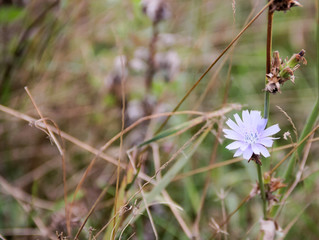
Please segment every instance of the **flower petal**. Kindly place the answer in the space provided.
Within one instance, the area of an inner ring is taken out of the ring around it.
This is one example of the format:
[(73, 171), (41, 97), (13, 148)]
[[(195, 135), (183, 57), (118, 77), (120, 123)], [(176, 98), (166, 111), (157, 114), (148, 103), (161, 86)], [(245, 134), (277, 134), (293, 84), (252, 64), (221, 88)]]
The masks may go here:
[(236, 141), (226, 146), (227, 149), (232, 150), (239, 148), (241, 148), (241, 147), (244, 143), (240, 141)]
[(242, 134), (241, 136), (239, 133), (238, 133), (232, 130), (228, 129), (223, 129), (223, 132), (226, 133), (225, 137), (229, 139), (236, 140), (243, 140)]
[(226, 121), (226, 123), (231, 129), (240, 134), (244, 133), (243, 132), (239, 127), (233, 120), (229, 119)]
[(255, 148), (256, 146), (260, 152), (263, 156), (267, 158), (267, 157), (271, 156), (270, 155), (268, 151), (263, 145), (259, 144), (255, 144)]
[(254, 153), (258, 155), (260, 154), (260, 150), (258, 146), (256, 145), (258, 144), (252, 144), (251, 146)]
[(243, 122), (239, 116), (240, 115), (236, 114), (234, 116), (238, 126), (242, 129), (246, 128), (245, 127)]
[(242, 112), (242, 115), (244, 126), (249, 129), (249, 128), (251, 124), (251, 120), (250, 115), (248, 110), (246, 110)]
[(269, 137), (264, 137), (266, 138), (262, 138), (257, 141), (257, 143), (262, 145), (266, 147), (270, 147), (272, 146), (274, 141), (273, 142), (273, 138)]
[(277, 133), (281, 130), (280, 129), (278, 125), (278, 124), (274, 125), (271, 125), (273, 126), (269, 127), (262, 132), (261, 137), (267, 137)]
[(253, 152), (250, 146), (243, 152), (243, 158), (247, 160), (249, 160), (251, 157), (253, 153)]
[(244, 143), (240, 148), (242, 151), (245, 151), (250, 144), (245, 142)]
[(243, 151), (240, 149), (239, 149), (235, 152), (234, 157), (237, 157), (243, 154)]
[(258, 124), (259, 125), (262, 118), (261, 117), (261, 112), (259, 111), (251, 111), (250, 115), (251, 123), (251, 124), (250, 128), (254, 131), (258, 130), (257, 129)]
[(268, 120), (269, 119), (262, 118), (257, 126), (257, 129), (258, 133), (261, 133), (265, 128), (267, 124)]

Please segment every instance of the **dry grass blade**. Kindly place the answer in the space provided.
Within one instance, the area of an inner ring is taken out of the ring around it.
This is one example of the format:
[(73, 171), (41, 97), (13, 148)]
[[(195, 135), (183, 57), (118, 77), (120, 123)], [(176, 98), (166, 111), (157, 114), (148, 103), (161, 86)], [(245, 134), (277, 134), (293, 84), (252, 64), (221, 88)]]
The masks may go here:
[[(231, 47), (241, 36), (250, 26), (268, 7), (272, 4), (273, 0), (271, 0), (264, 6), (248, 24), (241, 30), (238, 34), (229, 44), (222, 52), (213, 62), (201, 76), (196, 82), (187, 92), (177, 105), (173, 110), (172, 112), (176, 112), (182, 104), (201, 81), (214, 66), (222, 57)], [(159, 133), (163, 128), (166, 124), (170, 118), (171, 117), (167, 117), (166, 119), (156, 132), (155, 134)]]
[[(228, 160), (221, 162), (212, 164), (201, 168), (195, 169), (185, 173), (180, 174), (174, 178), (174, 181), (180, 180), (184, 178), (188, 177), (205, 172), (209, 171), (213, 169), (229, 165), (239, 162), (243, 160), (243, 158), (236, 158)], [(272, 149), (270, 152), (275, 152), (286, 149), (291, 148), (296, 146), (298, 144), (288, 144), (286, 145)], [(310, 141), (315, 141), (313, 140), (319, 141), (319, 138), (315, 139), (315, 138)]]
[[(60, 132), (61, 137), (86, 150), (96, 155), (101, 157), (102, 159), (115, 165), (118, 165), (117, 160), (103, 153), (101, 153), (101, 150), (96, 149), (81, 141), (77, 139), (62, 131), (60, 131), (54, 127), (50, 125), (48, 126), (50, 130), (55, 133), (59, 134)], [(0, 104), (0, 111), (4, 112), (20, 119), (22, 119), (30, 123), (33, 123), (37, 120), (27, 115), (14, 110), (4, 106)], [(140, 172), (138, 176), (140, 178), (152, 184), (155, 184), (154, 180), (142, 172)], [(122, 163), (120, 163), (120, 167), (124, 169), (126, 168), (126, 164)], [(40, 122), (38, 126), (45, 128), (44, 124)]]
[[(226, 220), (223, 221), (219, 226), (219, 228), (221, 228), (226, 224), (228, 223), (231, 218), (245, 203), (251, 198), (250, 194), (246, 196), (240, 203), (235, 210), (228, 215), (226, 219)], [(215, 237), (218, 233), (217, 231), (216, 231), (211, 238), (212, 239), (216, 238)]]
[(38, 107), (35, 102), (35, 101), (27, 87), (25, 87), (25, 90), (30, 98), (30, 99), (41, 119), (39, 120), (42, 120), (49, 135), (58, 149), (61, 156), (64, 156), (64, 151), (59, 142), (56, 138), (52, 131), (49, 127), (46, 120)]
[[(193, 111), (182, 111), (184, 112), (168, 113), (164, 113), (156, 114), (148, 116), (141, 118), (131, 125), (116, 135), (100, 148), (100, 149), (94, 158), (93, 158), (78, 184), (75, 191), (71, 205), (72, 205), (77, 194), (77, 193), (80, 189), (87, 175), (92, 168), (95, 162), (98, 158), (98, 157), (102, 155), (105, 150), (114, 142), (118, 139), (124, 137), (122, 136), (136, 127), (140, 124), (146, 121), (157, 118), (165, 116), (173, 115), (188, 114), (201, 115), (205, 115), (204, 113)], [(122, 167), (123, 164), (121, 162), (117, 162), (116, 166), (117, 165)], [(142, 172), (140, 176), (145, 180), (149, 180), (147, 178), (143, 178), (143, 174)], [(116, 160), (112, 161), (115, 162)]]
[[(211, 181), (211, 175), (207, 175), (206, 178), (204, 188), (201, 195), (200, 205), (198, 209), (197, 215), (195, 220), (194, 225), (195, 234), (199, 237), (199, 227), (202, 213), (203, 207), (204, 209), (204, 204), (209, 186)], [(218, 125), (218, 129), (217, 133), (213, 147), (211, 156), (209, 164), (211, 165), (212, 164), (216, 161), (215, 160), (217, 153), (219, 143), (219, 139), (222, 131), (223, 125), (223, 118), (220, 118), (219, 121)]]
[[(227, 216), (226, 217), (226, 212), (225, 199), (227, 195), (227, 192), (225, 193), (224, 189), (221, 189), (220, 194), (219, 192), (218, 196), (221, 202), (222, 214), (223, 218), (223, 222), (226, 222)], [(227, 223), (225, 223), (223, 229), (224, 232), (227, 232)], [(225, 240), (227, 240), (227, 235), (225, 235)]]
[(243, 160), (243, 158), (235, 158), (230, 160), (229, 160), (213, 164), (209, 165), (206, 167), (199, 168), (194, 170), (192, 170), (188, 172), (180, 174), (174, 178), (174, 181), (177, 181), (182, 179), (188, 177), (201, 173), (209, 171), (214, 169), (217, 168), (233, 164), (239, 162)]
[[(10, 228), (8, 229), (1, 229), (1, 233), (0, 236), (4, 237), (2, 235), (10, 237), (11, 236), (41, 236), (41, 232), (36, 228)], [(0, 239), (2, 240), (1, 237)]]
[[(190, 229), (187, 225), (183, 218), (180, 214), (175, 204), (168, 204), (169, 207), (173, 213), (176, 219), (180, 225), (182, 229), (188, 238), (192, 238), (193, 235)], [(163, 191), (162, 193), (165, 200), (171, 203), (174, 201), (170, 198), (170, 197), (167, 191)]]
[[(280, 205), (280, 208), (277, 213), (276, 219), (279, 217), (280, 213), (286, 202), (288, 198), (301, 180), (305, 168), (306, 162), (308, 158), (309, 152), (310, 154), (310, 149), (312, 145), (312, 142), (310, 141), (308, 141), (305, 147), (305, 151), (297, 173), (294, 181), (289, 188), (285, 194), (282, 198)], [(313, 138), (313, 133), (310, 137), (310, 140)]]
[[(231, 75), (230, 77), (233, 55), (233, 53), (238, 42), (235, 43), (234, 43), (231, 49), (220, 64), (214, 73), (210, 81), (205, 88), (204, 92), (201, 95), (194, 108), (192, 109), (198, 109), (201, 104), (210, 90), (214, 85), (217, 78), (222, 68), (230, 57), (229, 63), (230, 61), (227, 76), (227, 78), (223, 103), (226, 103), (226, 98), (228, 94), (229, 87)], [(255, 4), (245, 21), (244, 26), (247, 25), (247, 24), (249, 20), (252, 16), (257, 4)], [(234, 17), (234, 24), (235, 22), (235, 0), (233, 0), (232, 5)]]
[(124, 130), (117, 134), (111, 139), (101, 147), (101, 152), (105, 151), (108, 147), (122, 136), (138, 126), (139, 125), (146, 121), (147, 121), (158, 118), (170, 116), (175, 115), (199, 115), (204, 116), (210, 113), (206, 113), (195, 111), (181, 111), (179, 112), (170, 112), (154, 114), (152, 115), (143, 117), (139, 119), (128, 127), (124, 129)]
[[(172, 162), (189, 144), (197, 138), (199, 134), (203, 133), (203, 136), (200, 137), (202, 138), (207, 135), (207, 134), (210, 130), (212, 126), (208, 126), (207, 124), (204, 126), (189, 140), (164, 164), (162, 165), (150, 179), (150, 180), (143, 184), (141, 188), (129, 198), (125, 205), (123, 205), (121, 209), (126, 209), (126, 208), (133, 199), (153, 180), (154, 180), (159, 173), (168, 166), (168, 164)], [(98, 237), (108, 226), (122, 211), (123, 214), (123, 211), (118, 210), (114, 215), (100, 230), (94, 237)], [(135, 218), (136, 214), (135, 212), (133, 215), (124, 225), (125, 226)], [(131, 158), (129, 153), (128, 155), (133, 167), (134, 171), (136, 171), (136, 168), (134, 163)], [(150, 193), (152, 194), (149, 196), (154, 196), (158, 194), (154, 194)], [(157, 193), (158, 189), (156, 189), (155, 188), (155, 193)], [(152, 197), (151, 199), (147, 199), (148, 202), (152, 200)], [(166, 185), (167, 179), (165, 179), (165, 187)], [(139, 213), (143, 210), (139, 209)], [(202, 139), (198, 141), (201, 143)], [(159, 187), (161, 188), (164, 186)], [(156, 184), (155, 187), (156, 188)]]
[[(126, 99), (125, 94), (125, 84), (124, 86), (125, 79), (124, 74), (125, 70), (124, 61), (124, 57), (122, 54), (120, 58), (121, 68), (121, 74), (120, 78), (121, 86), (121, 97), (122, 101), (121, 118), (121, 126), (120, 145), (117, 164), (117, 175), (115, 192), (114, 211), (115, 212), (117, 211), (117, 207), (119, 191), (120, 173), (121, 168), (120, 167), (121, 159), (122, 155), (123, 141), (123, 135), (125, 120), (125, 103)], [(116, 42), (118, 46), (120, 45), (118, 37), (115, 33)], [(113, 222), (113, 228), (115, 228), (116, 222), (116, 217)], [(113, 240), (115, 239), (115, 234), (111, 236)], [(121, 51), (122, 53), (123, 51), (122, 44), (120, 47)]]
[(292, 119), (288, 114), (288, 113), (284, 111), (281, 107), (277, 105), (276, 107), (284, 114), (292, 126), (295, 134), (296, 141), (299, 139), (298, 132), (296, 127)]
[[(212, 127), (212, 124), (208, 122), (194, 135), (176, 152), (172, 156), (172, 157), (157, 170), (151, 179), (153, 179), (164, 169), (177, 158), (177, 156), (183, 153), (183, 156), (176, 162), (174, 166), (172, 166), (161, 180), (154, 187), (147, 195), (147, 202), (152, 202), (155, 198), (157, 196), (164, 190), (174, 177), (184, 166), (203, 140), (207, 135), (210, 131)], [(193, 141), (196, 141), (192, 147), (188, 155), (183, 152)], [(145, 211), (145, 206), (139, 207), (138, 213)], [(132, 196), (128, 202), (132, 200), (138, 193), (139, 195), (140, 190)], [(150, 182), (146, 182), (142, 187), (143, 190)], [(127, 221), (123, 223), (126, 225)]]
[(226, 113), (231, 111), (235, 109), (237, 110), (241, 109), (241, 105), (237, 104), (230, 104), (227, 106), (223, 107), (219, 110), (209, 113), (206, 114), (200, 117), (198, 117), (183, 123), (177, 126), (168, 129), (143, 142), (138, 145), (138, 147), (141, 147), (150, 143), (161, 140), (165, 139), (166, 137), (170, 137), (179, 135), (194, 127), (195, 126), (208, 121), (208, 120), (213, 121), (215, 122), (216, 120), (212, 118), (221, 117), (223, 117)]
[(151, 224), (154, 235), (156, 240), (158, 240), (159, 239), (157, 231), (154, 223), (153, 218), (150, 212), (147, 200), (146, 200), (144, 192), (142, 189), (142, 187), (140, 183), (138, 183), (142, 197), (145, 207), (146, 210)]
[(99, 231), (95, 236), (94, 234), (94, 239), (95, 239), (101, 234), (102, 234), (104, 230), (108, 227), (110, 223), (112, 223), (116, 217), (117, 217), (121, 214), (123, 214), (132, 209), (131, 207), (127, 208), (128, 204), (129, 206), (129, 200), (124, 206), (115, 213), (111, 219), (109, 219), (109, 220)]
[[(64, 195), (65, 209), (65, 213), (67, 226), (67, 230), (69, 237), (71, 234), (71, 229), (70, 216), (68, 206), (67, 196), (66, 169), (65, 157), (64, 150), (61, 146), (59, 142), (56, 138), (52, 131), (49, 127), (43, 115), (37, 105), (35, 101), (27, 87), (25, 87), (25, 90), (29, 96), (36, 110), (43, 121), (46, 130), (48, 131), (49, 135), (58, 149), (60, 153), (62, 162), (63, 181), (64, 187)], [(58, 127), (56, 125), (56, 129), (58, 129), (58, 134), (60, 134), (60, 131)]]
[[(99, 152), (99, 150), (87, 144), (68, 134), (62, 131), (60, 131), (61, 137), (69, 141), (83, 149), (94, 154), (99, 156), (103, 159), (115, 165), (117, 165), (117, 160), (107, 155), (102, 153), (99, 155), (100, 150)], [(0, 111), (2, 111), (16, 117), (20, 119), (22, 119), (32, 124), (34, 124), (37, 120), (27, 115), (14, 110), (9, 108), (2, 105), (0, 105)], [(57, 134), (59, 134), (59, 130), (54, 127), (50, 125), (48, 125), (51, 131)], [(45, 125), (41, 122), (37, 124), (38, 126), (45, 129)], [(121, 168), (125, 168), (127, 166), (124, 164), (120, 164)]]
[[(192, 233), (191, 231), (184, 220), (176, 206), (167, 191), (163, 191), (162, 195), (167, 202), (172, 204), (168, 204), (168, 205), (175, 217), (182, 229), (188, 238), (192, 238)], [(156, 172), (160, 167), (160, 157), (159, 148), (158, 144), (154, 143), (152, 144), (151, 144), (153, 155), (155, 168)], [(157, 181), (159, 181), (161, 178), (161, 173), (159, 173), (157, 177)]]

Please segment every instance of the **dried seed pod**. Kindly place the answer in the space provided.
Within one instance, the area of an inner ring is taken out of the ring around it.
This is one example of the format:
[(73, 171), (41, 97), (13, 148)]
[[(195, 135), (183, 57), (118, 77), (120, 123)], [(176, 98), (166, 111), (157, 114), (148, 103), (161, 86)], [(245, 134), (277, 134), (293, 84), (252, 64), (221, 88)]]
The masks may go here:
[(264, 90), (272, 93), (281, 92), (280, 90), (280, 86), (284, 84), (288, 79), (294, 83), (295, 83), (295, 79), (294, 72), (295, 71), (300, 67), (300, 63), (307, 64), (307, 62), (304, 56), (306, 51), (302, 49), (298, 54), (294, 54), (289, 60), (284, 62), (280, 59), (278, 50), (274, 52), (272, 61), (271, 65), (271, 69), (270, 73), (266, 74), (266, 77), (268, 82)]
[[(273, 177), (269, 172), (265, 172), (263, 176), (264, 179), (266, 200), (268, 201), (270, 205), (276, 202), (278, 202), (278, 196), (274, 195), (274, 192), (281, 188), (288, 186), (282, 182), (284, 181), (282, 179)], [(260, 194), (260, 190), (259, 183), (256, 183), (253, 187), (251, 191), (249, 196), (249, 200), (259, 194)]]
[(298, 6), (302, 6), (298, 1), (294, 0), (275, 0), (270, 6), (270, 11), (285, 11), (290, 10), (291, 7)]
[(288, 185), (284, 184), (282, 179), (273, 177), (270, 177), (269, 183), (267, 184), (266, 185), (266, 198), (269, 202), (271, 204), (275, 202), (279, 202), (278, 197), (279, 196), (272, 194), (276, 191), (281, 188), (283, 188), (287, 186)]
[(265, 90), (272, 93), (279, 92), (280, 92), (280, 77), (278, 76), (280, 69), (281, 63), (282, 65), (282, 60), (280, 59), (279, 52), (274, 50), (273, 57), (271, 64), (271, 68), (270, 73), (266, 74), (267, 80), (268, 78), (268, 83), (266, 86)]
[(283, 180), (279, 178), (271, 177), (270, 179), (269, 188), (269, 192), (272, 192), (270, 193), (274, 192), (279, 189), (287, 186), (287, 185), (283, 183)]

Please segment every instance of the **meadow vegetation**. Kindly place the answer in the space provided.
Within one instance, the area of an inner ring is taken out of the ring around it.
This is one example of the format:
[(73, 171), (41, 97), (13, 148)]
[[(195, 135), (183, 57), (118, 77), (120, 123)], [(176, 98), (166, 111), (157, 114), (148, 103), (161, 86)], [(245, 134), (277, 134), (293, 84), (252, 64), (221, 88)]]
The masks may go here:
[[(106, 0), (86, 1), (50, 0), (0, 0), (0, 239), (165, 239), (265, 239), (319, 239), (319, 161), (318, 115), (319, 111), (319, 49), (319, 19), (318, 0), (270, 0), (234, 0), (230, 1), (210, 0), (135, 0), (124, 1)], [(237, 113), (241, 118), (243, 110), (258, 110), (268, 121), (268, 126), (278, 124), (280, 129), (272, 146), (268, 146), (269, 158), (253, 154), (249, 162), (241, 156), (233, 158), (234, 152), (226, 148), (231, 142), (224, 134), (223, 129), (229, 129), (226, 122)]]

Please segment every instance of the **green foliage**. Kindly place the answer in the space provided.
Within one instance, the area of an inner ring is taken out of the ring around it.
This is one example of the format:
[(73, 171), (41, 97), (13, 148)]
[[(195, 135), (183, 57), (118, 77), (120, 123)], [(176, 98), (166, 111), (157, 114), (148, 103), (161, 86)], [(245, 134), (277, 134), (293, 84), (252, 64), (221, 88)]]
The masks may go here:
[(0, 24), (7, 24), (12, 23), (20, 19), (24, 16), (26, 12), (23, 8), (19, 8), (14, 6), (6, 6), (0, 8)]

